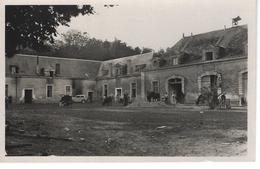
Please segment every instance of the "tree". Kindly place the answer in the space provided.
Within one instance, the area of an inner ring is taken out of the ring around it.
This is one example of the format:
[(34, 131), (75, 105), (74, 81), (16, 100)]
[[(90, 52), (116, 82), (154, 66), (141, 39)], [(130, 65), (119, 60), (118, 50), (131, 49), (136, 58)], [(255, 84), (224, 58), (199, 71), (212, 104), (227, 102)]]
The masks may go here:
[(70, 46), (79, 47), (77, 48), (84, 47), (86, 45), (89, 39), (88, 34), (86, 32), (82, 33), (80, 31), (74, 30), (69, 30), (66, 34), (62, 34), (62, 37), (65, 45)]
[(46, 42), (54, 43), (54, 36), (57, 36), (57, 27), (60, 25), (70, 26), (68, 24), (73, 16), (74, 17), (79, 15), (94, 14), (93, 6), (89, 5), (85, 5), (81, 6), (73, 5), (68, 6), (66, 5), (25, 5), (27, 6), (19, 5), (7, 5), (5, 11), (5, 24), (5, 32), (6, 56), (9, 57), (13, 56), (19, 49), (27, 47), (37, 50), (41, 49), (44, 45), (45, 41)]
[(165, 56), (165, 52), (164, 49), (160, 49), (157, 53), (156, 51), (153, 56), (156, 57), (161, 58)]
[(138, 47), (137, 46), (134, 50), (136, 54), (141, 54), (142, 50)]
[(145, 48), (145, 46), (142, 50), (142, 53), (148, 53), (153, 51), (153, 50), (149, 48)]

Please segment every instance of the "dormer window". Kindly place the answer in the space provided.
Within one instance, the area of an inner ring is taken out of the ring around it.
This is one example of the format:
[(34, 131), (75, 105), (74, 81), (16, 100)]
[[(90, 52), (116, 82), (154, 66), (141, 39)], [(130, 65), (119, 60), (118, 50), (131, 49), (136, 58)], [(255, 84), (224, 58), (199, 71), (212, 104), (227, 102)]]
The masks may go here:
[(109, 74), (109, 70), (104, 70), (106, 69), (102, 70), (102, 76), (105, 76)]
[(55, 69), (56, 76), (57, 75), (61, 74), (60, 73), (60, 64), (56, 64)]
[(179, 58), (175, 57), (173, 58), (172, 59), (172, 65), (177, 65), (178, 63), (178, 59)]
[(126, 64), (122, 66), (122, 72), (121, 70), (122, 74), (122, 75), (126, 75), (127, 73), (127, 64)]
[(121, 75), (121, 67), (117, 67), (116, 70), (116, 74), (117, 76)]
[(49, 71), (50, 75), (50, 77), (54, 77), (54, 71)]
[(46, 69), (42, 68), (40, 70), (40, 75), (45, 76), (45, 70)]
[(205, 55), (205, 60), (208, 61), (213, 60), (213, 52), (206, 52)]
[(214, 50), (205, 50), (203, 53), (203, 60), (205, 61), (209, 61), (217, 59), (215, 58), (215, 56), (216, 58)]
[(145, 70), (146, 66), (146, 64), (142, 64), (140, 65), (135, 65), (135, 72), (140, 72)]
[(122, 75), (122, 65), (118, 63), (115, 65), (115, 75), (117, 76)]
[(11, 74), (14, 74), (19, 73), (18, 68), (17, 66), (13, 65), (11, 65), (10, 68)]

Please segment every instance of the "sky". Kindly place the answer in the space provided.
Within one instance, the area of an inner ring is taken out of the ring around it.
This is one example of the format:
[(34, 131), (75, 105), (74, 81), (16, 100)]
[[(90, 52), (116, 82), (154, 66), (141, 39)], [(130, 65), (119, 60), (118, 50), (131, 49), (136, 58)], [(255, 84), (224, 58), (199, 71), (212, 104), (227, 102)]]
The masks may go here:
[[(224, 24), (228, 29), (232, 24), (232, 18), (239, 16), (243, 19), (239, 23), (239, 25), (247, 24), (250, 19), (250, 10), (254, 4), (250, 3), (246, 0), (156, 0), (138, 0), (126, 0), (107, 2), (100, 0), (94, 2), (90, 0), (90, 4), (93, 6), (96, 13), (92, 15), (79, 16), (71, 19), (70, 27), (61, 26), (57, 29), (60, 34), (72, 29), (88, 33), (90, 37), (94, 37), (98, 39), (113, 41), (116, 38), (121, 40), (131, 46), (136, 47), (135, 46), (152, 48), (156, 51), (160, 49), (165, 49), (168, 47), (172, 47), (177, 41), (181, 39), (183, 35), (188, 36), (193, 32), (193, 35), (214, 30), (224, 29)], [(112, 4), (110, 3), (119, 5), (112, 8), (108, 8), (104, 7), (104, 4)]]

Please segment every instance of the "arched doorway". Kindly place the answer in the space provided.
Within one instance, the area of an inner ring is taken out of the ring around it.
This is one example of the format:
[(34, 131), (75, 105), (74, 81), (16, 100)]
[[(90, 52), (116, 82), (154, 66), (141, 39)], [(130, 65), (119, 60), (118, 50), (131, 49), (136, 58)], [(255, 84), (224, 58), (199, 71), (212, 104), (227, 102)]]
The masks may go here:
[[(166, 92), (168, 93), (168, 97), (169, 99), (172, 95), (174, 93), (176, 97), (176, 102), (179, 103), (184, 103), (184, 78), (180, 76), (171, 76), (171, 77), (167, 79), (166, 84)], [(169, 100), (171, 100), (170, 98)]]
[(217, 90), (217, 79), (218, 79), (217, 75), (206, 75), (202, 77), (201, 80), (201, 91), (202, 93), (204, 89), (205, 90), (212, 92), (216, 92)]
[(221, 79), (221, 74), (216, 72), (206, 72), (204, 73), (200, 76), (198, 78), (198, 82), (199, 94), (202, 94), (204, 92), (217, 92), (219, 94), (222, 92), (220, 87), (221, 81), (222, 77)]

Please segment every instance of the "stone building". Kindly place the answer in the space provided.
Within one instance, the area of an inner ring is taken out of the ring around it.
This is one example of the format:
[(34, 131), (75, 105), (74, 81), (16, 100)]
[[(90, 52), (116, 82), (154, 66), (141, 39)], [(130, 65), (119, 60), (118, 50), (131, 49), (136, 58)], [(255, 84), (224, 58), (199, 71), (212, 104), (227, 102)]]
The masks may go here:
[(60, 99), (62, 95), (69, 95), (84, 94), (94, 99), (96, 97), (95, 92), (96, 76), (101, 62), (78, 59), (59, 58), (53, 57), (39, 56), (19, 54), (11, 58), (6, 58), (6, 96), (11, 96), (13, 102), (22, 103), (41, 102), (48, 103), (52, 102), (56, 102)]
[(136, 55), (122, 58), (105, 61), (101, 64), (97, 78), (97, 87), (96, 89), (100, 97), (105, 96), (115, 96), (115, 100), (123, 96), (123, 94), (127, 93), (131, 100), (132, 100), (141, 95), (142, 86), (141, 81), (142, 81), (141, 76), (142, 71), (147, 71), (151, 69), (151, 61), (153, 57), (153, 53), (146, 53), (144, 54)]
[[(144, 71), (145, 83), (145, 91), (155, 91), (161, 93), (168, 93), (169, 96), (174, 91), (177, 95), (177, 101), (187, 103), (194, 103), (204, 89), (211, 90), (217, 90), (218, 94), (225, 92), (228, 99), (231, 99), (231, 104), (240, 105), (247, 100), (247, 60), (248, 56), (247, 49), (247, 26), (238, 26), (226, 29), (184, 37), (173, 46), (170, 50), (173, 55), (159, 59), (161, 60), (165, 60), (165, 65), (158, 66), (158, 59), (154, 58), (153, 63), (154, 67), (148, 71)], [(179, 98), (183, 95), (184, 98)]]
[(225, 92), (228, 99), (235, 105), (241, 105), (246, 102), (247, 98), (247, 26), (237, 26), (231, 28), (220, 30), (184, 37), (175, 44), (169, 51), (170, 55), (158, 58), (153, 56), (153, 53), (148, 53), (100, 62), (80, 59), (71, 59), (40, 56), (18, 55), (12, 58), (6, 59), (6, 95), (12, 96), (14, 101), (21, 102), (55, 102), (59, 99), (61, 95), (68, 94), (72, 95), (79, 94), (84, 94), (99, 100), (104, 96), (114, 96), (116, 102), (125, 93), (129, 94), (131, 101), (140, 96), (145, 101), (149, 92), (159, 93), (161, 96), (168, 95), (169, 98), (174, 92), (178, 103), (190, 103), (194, 104), (200, 94), (205, 90), (216, 90), (219, 94)]

